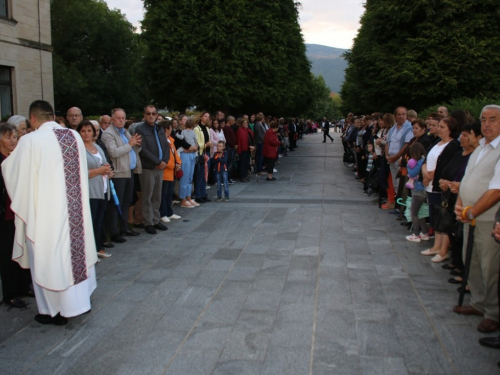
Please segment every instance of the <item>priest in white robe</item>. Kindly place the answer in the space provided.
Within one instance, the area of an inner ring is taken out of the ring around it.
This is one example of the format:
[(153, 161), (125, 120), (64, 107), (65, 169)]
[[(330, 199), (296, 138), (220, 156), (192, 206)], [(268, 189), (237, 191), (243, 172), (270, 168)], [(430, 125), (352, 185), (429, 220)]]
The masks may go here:
[(39, 323), (62, 325), (67, 323), (68, 319), (91, 310), (90, 297), (96, 286), (95, 265), (97, 258), (89, 203), (88, 174), (84, 145), (78, 133), (73, 130), (62, 127), (54, 121), (54, 112), (52, 107), (47, 101), (37, 100), (30, 105), (29, 116), (31, 124), (36, 130), (22, 138), (14, 151), (1, 165), (8, 193), (12, 201), (11, 208), (15, 215), (16, 232), (13, 257), (22, 267), (31, 269), (36, 300), (39, 313), (35, 318)]

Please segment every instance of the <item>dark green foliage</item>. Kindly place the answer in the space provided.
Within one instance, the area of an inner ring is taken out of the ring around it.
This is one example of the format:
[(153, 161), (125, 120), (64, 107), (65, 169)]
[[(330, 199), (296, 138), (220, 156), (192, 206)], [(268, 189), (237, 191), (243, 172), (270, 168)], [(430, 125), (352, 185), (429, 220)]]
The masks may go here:
[(235, 113), (262, 111), (266, 113), (293, 114), (305, 111), (313, 95), (309, 63), (305, 54), (305, 47), (298, 22), (297, 4), (291, 0), (272, 1), (264, 0), (144, 0), (146, 12), (143, 24), (143, 38), (148, 47), (146, 60), (148, 85), (152, 91), (152, 96), (159, 106), (182, 111), (189, 106), (195, 105), (199, 108), (210, 110), (222, 109)]
[(448, 102), (456, 98), (472, 98), (478, 96), (494, 96), (500, 86), (500, 76), (498, 68), (500, 61), (500, 9), (496, 0), (475, 1), (471, 0), (405, 0), (401, 1), (377, 0), (367, 0), (365, 13), (361, 20), (361, 27), (352, 49), (345, 56), (349, 64), (341, 93), (344, 112), (369, 113), (376, 111), (392, 112), (398, 105), (403, 105), (418, 111), (442, 102)]
[(145, 92), (143, 84), (137, 79), (143, 53), (138, 35), (134, 34), (132, 26), (119, 11), (109, 9), (104, 1), (96, 0), (51, 0), (52, 41), (54, 49), (53, 59), (55, 102), (56, 110), (64, 112), (73, 105), (81, 108), (84, 115), (92, 115), (109, 114), (112, 108), (121, 107), (128, 111), (137, 111), (145, 104)]
[(498, 95), (494, 98), (461, 98), (452, 100), (450, 103), (441, 103), (425, 109), (417, 114), (419, 118), (426, 118), (428, 114), (432, 112), (436, 112), (438, 107), (442, 105), (447, 107), (450, 114), (453, 110), (457, 110), (459, 109), (470, 112), (471, 115), (477, 120), (479, 120), (482, 109), (487, 105), (493, 104), (500, 105), (500, 97)]

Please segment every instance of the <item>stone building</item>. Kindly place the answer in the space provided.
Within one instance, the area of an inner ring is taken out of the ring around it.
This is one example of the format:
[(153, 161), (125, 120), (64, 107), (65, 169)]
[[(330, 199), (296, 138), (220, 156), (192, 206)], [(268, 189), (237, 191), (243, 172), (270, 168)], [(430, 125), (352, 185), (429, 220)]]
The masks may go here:
[(14, 114), (27, 116), (30, 103), (35, 100), (42, 99), (54, 104), (50, 9), (50, 0), (0, 0), (0, 118), (4, 119)]

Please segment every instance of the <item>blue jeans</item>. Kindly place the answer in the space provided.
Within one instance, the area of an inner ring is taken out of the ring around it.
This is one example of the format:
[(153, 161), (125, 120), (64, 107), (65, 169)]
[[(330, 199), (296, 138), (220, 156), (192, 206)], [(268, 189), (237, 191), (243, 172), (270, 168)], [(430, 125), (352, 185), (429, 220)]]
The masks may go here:
[(256, 172), (258, 173), (263, 171), (263, 145), (262, 143), (256, 145), (256, 151), (255, 155), (256, 163)]
[(182, 167), (183, 175), (179, 182), (180, 186), (179, 191), (179, 195), (180, 199), (184, 199), (191, 196), (192, 187), (194, 171), (195, 163), (196, 153), (189, 153), (182, 152), (180, 155), (182, 163)]
[(222, 183), (224, 186), (224, 194), (226, 198), (229, 198), (229, 190), (228, 179), (228, 175), (227, 171), (216, 171), (216, 176), (215, 174), (217, 185), (217, 197), (220, 198), (222, 197)]

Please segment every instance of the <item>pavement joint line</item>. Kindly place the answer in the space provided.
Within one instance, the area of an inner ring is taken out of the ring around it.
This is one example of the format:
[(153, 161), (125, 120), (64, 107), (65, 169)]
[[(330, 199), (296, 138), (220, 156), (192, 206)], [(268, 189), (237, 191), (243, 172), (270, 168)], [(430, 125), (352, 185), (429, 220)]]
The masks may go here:
[[(179, 345), (177, 349), (166, 365), (162, 374), (165, 375), (172, 364), (177, 357), (179, 353), (188, 339), (211, 305), (212, 302), (217, 295), (227, 279), (234, 269), (236, 265), (248, 246), (258, 230), (264, 222), (268, 215), (269, 215), (270, 209), (269, 209), (262, 220), (261, 224), (256, 227), (245, 245), (237, 258), (234, 263), (228, 271), (216, 290), (212, 295), (205, 307), (201, 312), (182, 341)], [(221, 356), (223, 351), (222, 350), (220, 354)]]
[[(318, 250), (317, 263), (316, 278), (315, 299), (314, 314), (313, 319), (312, 336), (310, 356), (309, 371), (309, 375), (313, 375), (314, 363), (314, 355), (316, 340), (317, 321), (319, 301), (319, 289), (320, 273), (321, 251), (321, 244)], [(321, 217), (320, 232), (319, 237), (322, 238), (323, 228), (324, 214), (322, 214)], [(322, 206), (322, 211), (324, 211), (324, 202)], [(324, 161), (324, 166), (326, 169), (326, 162)]]
[[(442, 350), (447, 360), (450, 365), (452, 370), (455, 374), (460, 375), (460, 373), (453, 362), (451, 356), (446, 348), (446, 347), (441, 336), (436, 328), (436, 326), (427, 309), (414, 283), (412, 277), (409, 277), (410, 284), (415, 293), (427, 319), (431, 327), (434, 334), (437, 339)], [(401, 261), (400, 251), (399, 253), (393, 245), (393, 247), (396, 253), (397, 258), (403, 270), (410, 276), (410, 273)], [(385, 231), (388, 238), (390, 238), (389, 233)]]

